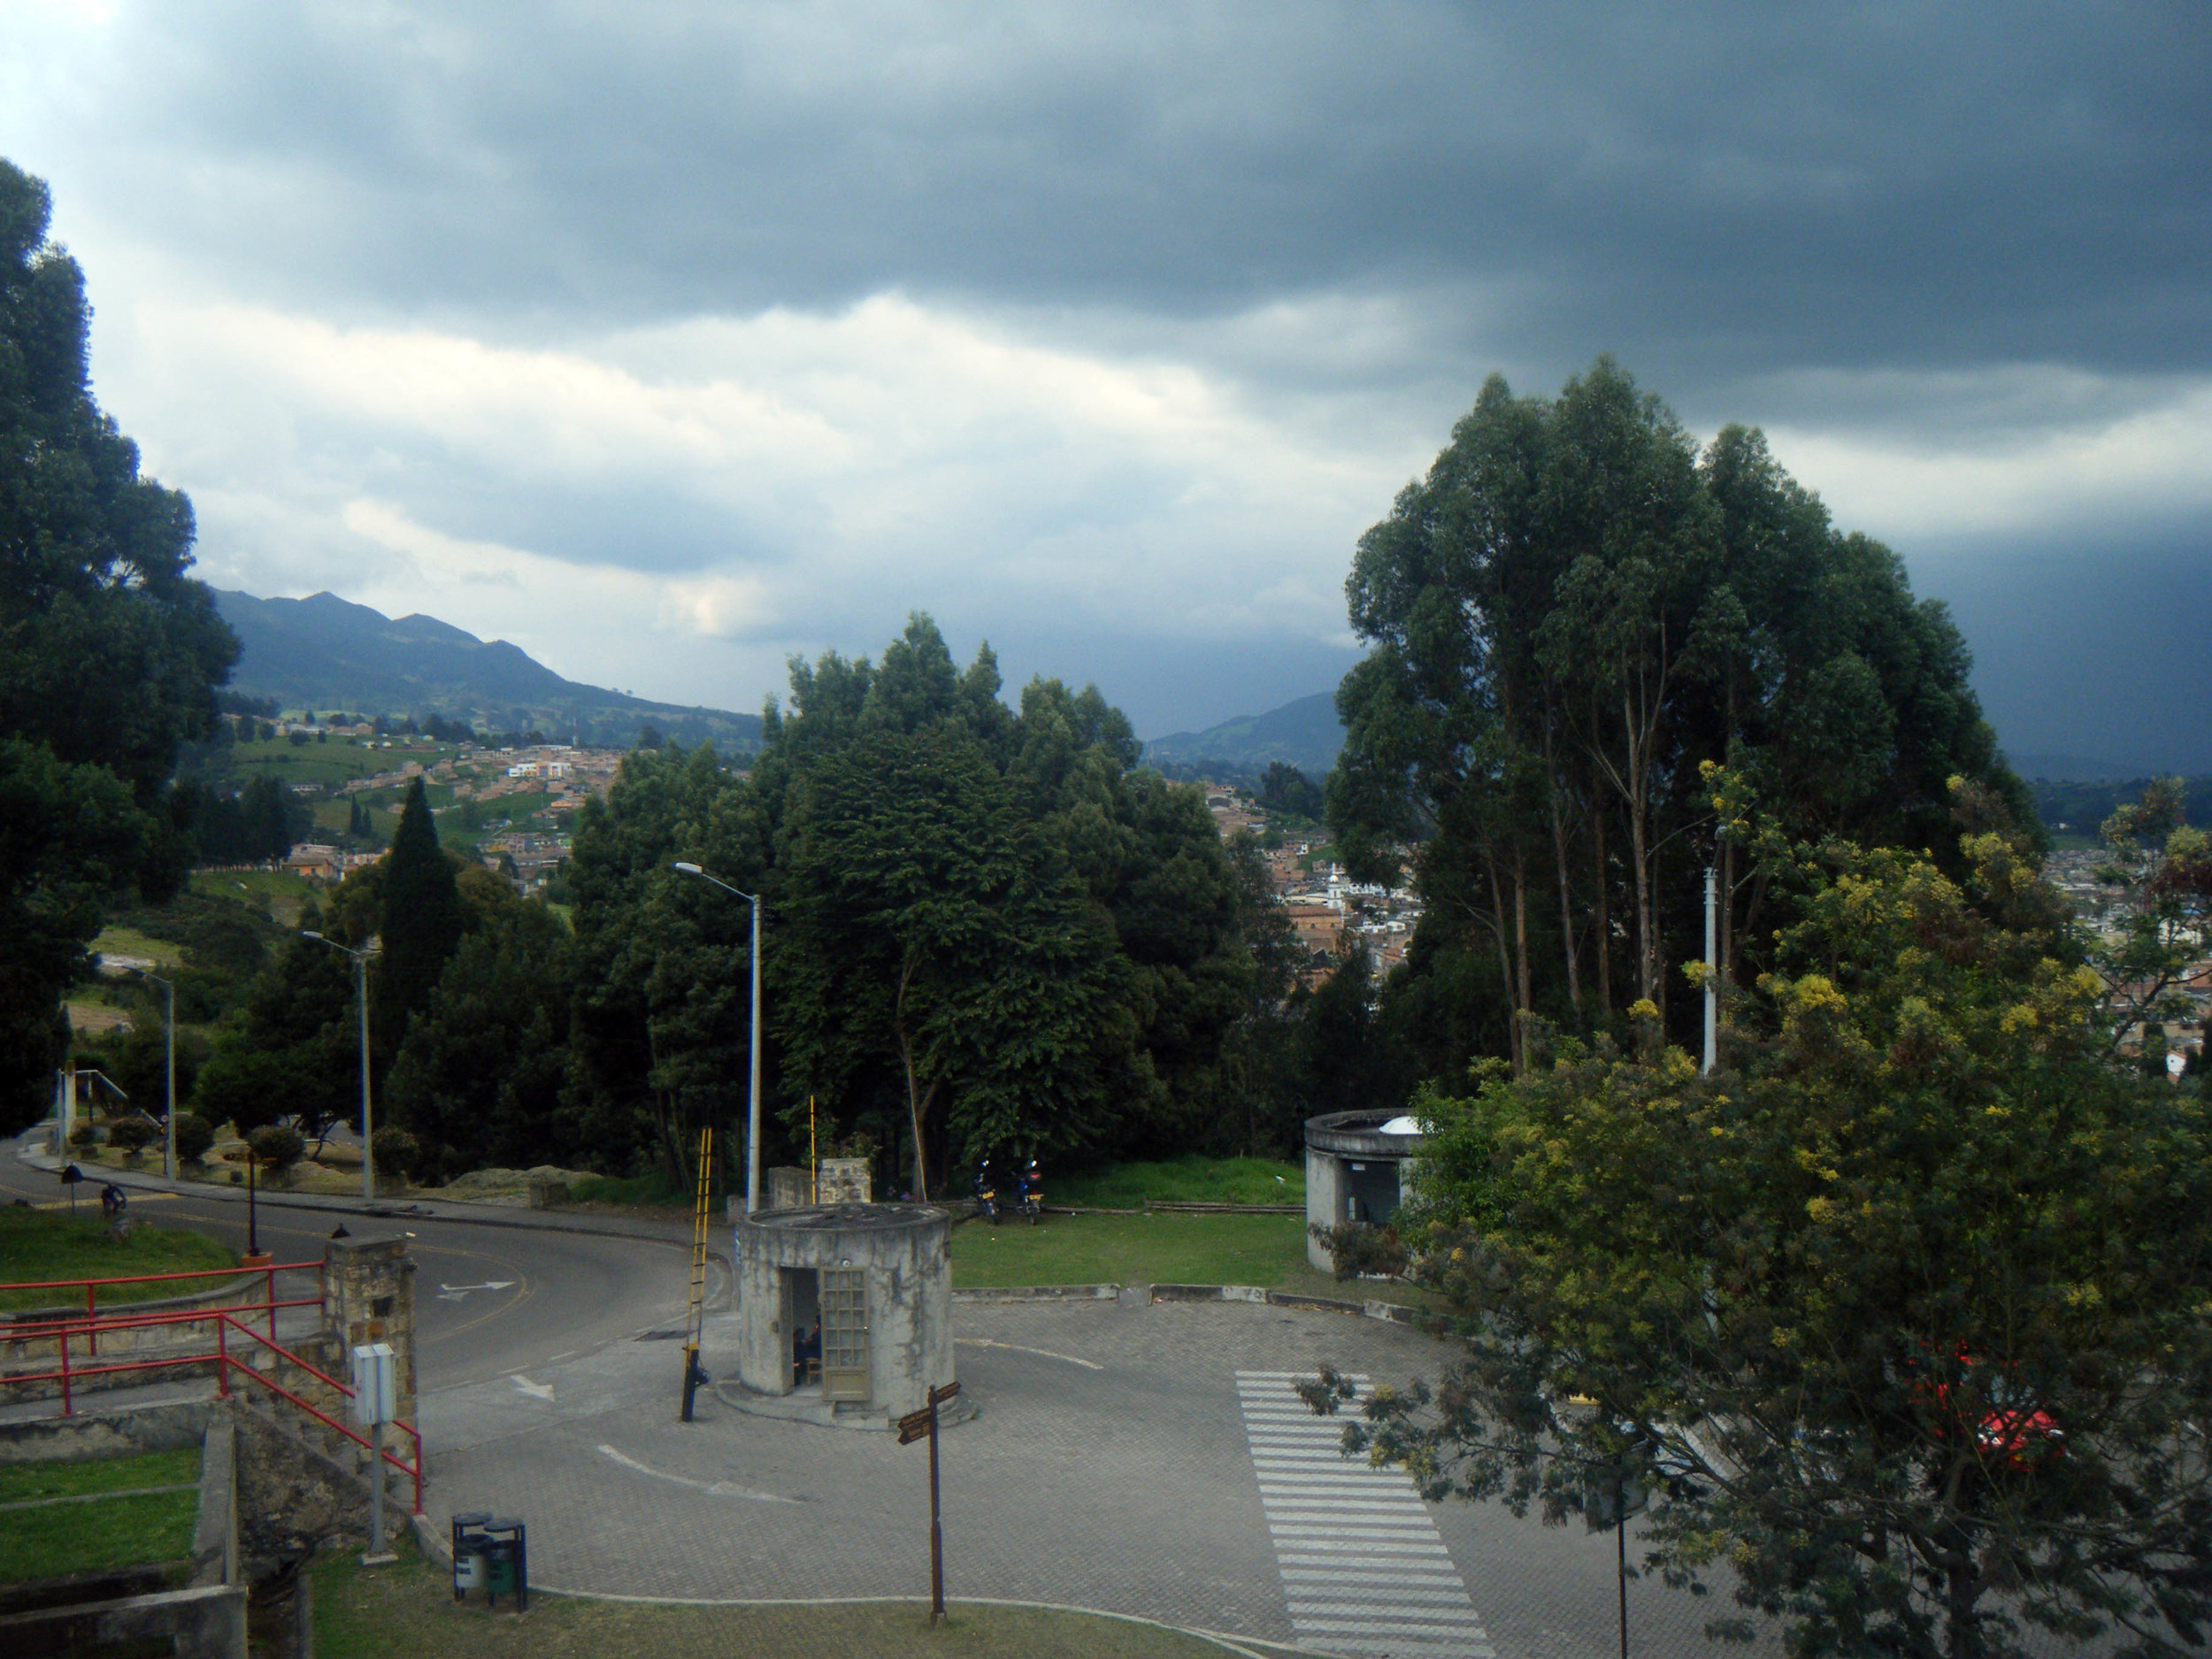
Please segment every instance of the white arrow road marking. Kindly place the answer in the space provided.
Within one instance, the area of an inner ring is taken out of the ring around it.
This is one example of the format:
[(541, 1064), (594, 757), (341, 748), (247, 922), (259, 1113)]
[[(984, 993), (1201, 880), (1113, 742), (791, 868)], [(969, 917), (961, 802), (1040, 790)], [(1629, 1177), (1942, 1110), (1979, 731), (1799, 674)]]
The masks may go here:
[(1094, 1371), (1103, 1371), (1102, 1364), (1064, 1354), (980, 1338), (956, 1338), (956, 1344), (1005, 1349), (1061, 1361)]
[(476, 1291), (499, 1291), (512, 1287), (518, 1281), (489, 1281), (482, 1284), (457, 1286), (441, 1284), (439, 1299), (458, 1302), (469, 1293)]
[(717, 1495), (733, 1496), (756, 1502), (780, 1503), (799, 1503), (805, 1500), (756, 1490), (729, 1481), (706, 1482), (659, 1471), (630, 1457), (611, 1445), (602, 1444), (596, 1448), (600, 1453), (618, 1463), (637, 1472)]
[(536, 1384), (519, 1375), (510, 1374), (510, 1379), (518, 1390), (529, 1396), (550, 1402), (554, 1397), (554, 1386)]

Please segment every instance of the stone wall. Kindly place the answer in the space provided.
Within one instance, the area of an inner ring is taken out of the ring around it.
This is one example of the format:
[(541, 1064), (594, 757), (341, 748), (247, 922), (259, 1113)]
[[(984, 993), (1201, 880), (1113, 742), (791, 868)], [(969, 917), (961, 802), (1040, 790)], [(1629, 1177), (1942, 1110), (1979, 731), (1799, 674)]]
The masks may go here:
[(870, 1160), (858, 1158), (836, 1158), (820, 1160), (815, 1202), (823, 1204), (843, 1203), (869, 1203), (872, 1202), (872, 1178)]
[(1309, 1264), (1324, 1272), (1333, 1271), (1333, 1258), (1310, 1230), (1313, 1225), (1332, 1226), (1344, 1219), (1345, 1202), (1340, 1159), (1333, 1153), (1308, 1146), (1305, 1151), (1306, 1217), (1309, 1230), (1304, 1244)]
[(196, 1659), (246, 1659), (246, 1583), (251, 1563), (241, 1549), (239, 1416), (227, 1402), (203, 1400), (0, 1425), (0, 1464), (81, 1461), (179, 1449), (197, 1443), (202, 1452), (196, 1519), (188, 1569), (180, 1588), (164, 1568), (137, 1568), (9, 1586), (0, 1614), (0, 1652), (64, 1653), (140, 1646)]
[(359, 1345), (381, 1341), (392, 1345), (400, 1387), (399, 1417), (411, 1423), (415, 1419), (417, 1387), (413, 1262), (407, 1256), (405, 1238), (333, 1240), (326, 1244), (325, 1256), (326, 1306), (334, 1342), (339, 1349), (331, 1374), (349, 1384), (350, 1349)]
[(213, 1405), (205, 1400), (138, 1407), (119, 1410), (0, 1423), (0, 1465), (61, 1461), (80, 1461), (177, 1449), (201, 1440)]
[(254, 1410), (234, 1409), (239, 1522), (238, 1552), (246, 1577), (259, 1580), (321, 1544), (338, 1541), (351, 1548), (365, 1548), (369, 1517), (369, 1491), (347, 1464), (309, 1442), (305, 1431)]

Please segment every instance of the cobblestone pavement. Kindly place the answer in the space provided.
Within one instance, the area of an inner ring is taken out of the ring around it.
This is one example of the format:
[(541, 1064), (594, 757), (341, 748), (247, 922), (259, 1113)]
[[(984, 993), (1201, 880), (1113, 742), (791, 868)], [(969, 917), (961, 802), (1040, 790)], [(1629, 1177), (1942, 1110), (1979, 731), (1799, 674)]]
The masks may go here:
[[(959, 1376), (978, 1416), (944, 1432), (942, 1485), (948, 1594), (1069, 1604), (1287, 1643), (1296, 1639), (1247, 1436), (1237, 1373), (1306, 1371), (1324, 1362), (1392, 1383), (1433, 1372), (1446, 1351), (1416, 1332), (1354, 1317), (1245, 1304), (963, 1305), (957, 1310)], [(693, 1425), (677, 1422), (682, 1353), (675, 1340), (625, 1341), (548, 1368), (426, 1395), (421, 1419), (430, 1453), (429, 1518), (442, 1529), (455, 1509), (491, 1509), (528, 1522), (533, 1576), (548, 1586), (612, 1594), (718, 1600), (927, 1594), (927, 1451), (887, 1434), (780, 1422), (742, 1414), (702, 1391)], [(1426, 1509), (1495, 1651), (1505, 1659), (1594, 1659), (1617, 1652), (1612, 1539), (1517, 1521), (1496, 1507), (1449, 1504)], [(1630, 1586), (1632, 1650), (1647, 1655), (1704, 1652), (1703, 1622), (1722, 1609), (1649, 1581)], [(711, 1317), (703, 1358), (718, 1373), (729, 1316)], [(1302, 1646), (1342, 1647), (1310, 1631)]]

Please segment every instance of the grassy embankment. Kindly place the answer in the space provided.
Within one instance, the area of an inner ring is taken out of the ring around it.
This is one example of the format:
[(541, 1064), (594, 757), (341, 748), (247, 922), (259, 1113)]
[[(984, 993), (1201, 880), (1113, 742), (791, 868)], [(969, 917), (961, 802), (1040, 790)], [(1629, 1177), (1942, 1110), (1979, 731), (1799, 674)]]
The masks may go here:
[[(1360, 1280), (1341, 1282), (1306, 1263), (1304, 1215), (1196, 1214), (1150, 1210), (1139, 1214), (1048, 1215), (1034, 1226), (1010, 1218), (996, 1227), (972, 1222), (956, 1229), (951, 1244), (955, 1286), (1075, 1284), (1236, 1284), (1352, 1301), (1376, 1299), (1423, 1306), (1425, 1297), (1409, 1286)], [(1265, 1160), (1187, 1158), (1164, 1162), (1118, 1164), (1046, 1183), (1048, 1203), (1125, 1210), (1147, 1202), (1303, 1203), (1305, 1185), (1300, 1166)]]
[[(1135, 1214), (1048, 1215), (1034, 1227), (1010, 1218), (996, 1227), (973, 1221), (956, 1226), (952, 1238), (953, 1283), (959, 1287), (1094, 1283), (1248, 1285), (1348, 1300), (1379, 1299), (1421, 1305), (1425, 1298), (1409, 1287), (1378, 1282), (1339, 1280), (1307, 1264), (1303, 1214), (1193, 1214), (1152, 1210)], [(1147, 1202), (1303, 1203), (1302, 1168), (1262, 1158), (1193, 1158), (1121, 1164), (1046, 1179), (1048, 1203), (1084, 1209), (1141, 1210)], [(581, 1206), (675, 1217), (688, 1214), (661, 1175), (592, 1179), (572, 1184), (572, 1198)], [(966, 1194), (953, 1194), (946, 1201), (963, 1217), (971, 1206)]]
[(319, 896), (326, 890), (304, 878), (283, 870), (241, 869), (196, 870), (191, 878), (192, 890), (207, 896), (238, 902), (263, 913), (288, 930), (296, 924), (302, 902)]
[[(11, 1206), (0, 1209), (0, 1284), (199, 1271), (236, 1266), (237, 1256), (219, 1241), (201, 1233), (141, 1225), (120, 1244), (111, 1239), (100, 1217), (96, 1189), (81, 1192), (74, 1218), (66, 1211)], [(102, 1287), (98, 1296), (103, 1306), (184, 1294), (216, 1280), (161, 1281), (145, 1284)], [(55, 1304), (52, 1293), (0, 1290), (0, 1310), (11, 1311)]]
[[(29, 1464), (0, 1468), (0, 1505), (38, 1504), (36, 1508), (0, 1509), (0, 1583), (12, 1583), (150, 1563), (180, 1562), (188, 1556), (196, 1515), (200, 1452), (196, 1447), (178, 1450), (80, 1463)], [(93, 1494), (134, 1494), (75, 1502)]]
[(863, 1653), (881, 1659), (1220, 1659), (1225, 1649), (1202, 1639), (1145, 1624), (1081, 1614), (951, 1603), (948, 1623), (931, 1628), (926, 1602), (706, 1607), (606, 1601), (580, 1597), (534, 1595), (527, 1616), (452, 1601), (449, 1578), (403, 1540), (398, 1564), (365, 1571), (352, 1555), (321, 1555), (314, 1566), (315, 1648), (321, 1659), (380, 1659), (393, 1654), (438, 1655), (442, 1659), (593, 1659), (603, 1654), (653, 1654), (664, 1659), (729, 1659), (730, 1655), (772, 1655), (774, 1659), (841, 1659)]

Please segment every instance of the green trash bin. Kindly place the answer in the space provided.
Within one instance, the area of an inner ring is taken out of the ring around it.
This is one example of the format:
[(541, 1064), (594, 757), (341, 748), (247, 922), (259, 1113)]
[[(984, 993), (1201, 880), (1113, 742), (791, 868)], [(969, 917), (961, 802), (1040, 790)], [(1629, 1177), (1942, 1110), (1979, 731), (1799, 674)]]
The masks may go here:
[(526, 1530), (520, 1519), (494, 1518), (484, 1526), (487, 1541), (485, 1549), (487, 1602), (495, 1606), (502, 1594), (513, 1594), (517, 1612), (526, 1611), (528, 1604), (528, 1579)]

